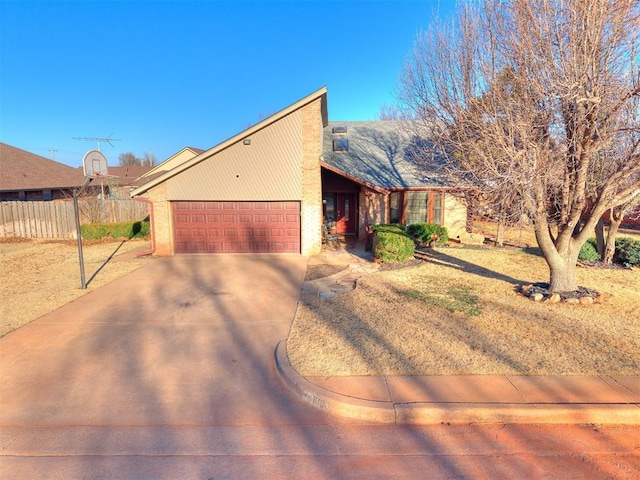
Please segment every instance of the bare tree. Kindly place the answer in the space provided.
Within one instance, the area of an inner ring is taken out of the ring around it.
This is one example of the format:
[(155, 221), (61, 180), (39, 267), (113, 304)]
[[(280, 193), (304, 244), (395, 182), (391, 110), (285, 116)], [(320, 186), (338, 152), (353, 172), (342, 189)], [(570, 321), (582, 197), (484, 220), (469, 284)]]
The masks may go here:
[(153, 154), (152, 152), (145, 152), (142, 165), (149, 166), (154, 166), (156, 163), (156, 158)]
[(391, 105), (385, 103), (381, 106), (380, 111), (375, 120), (386, 121), (394, 121), (403, 120), (403, 112), (399, 110), (397, 106)]
[(448, 26), (440, 23), (418, 36), (412, 56), (401, 76), (400, 99), (403, 106), (417, 121), (412, 124), (423, 135), (428, 135), (445, 161), (448, 174), (458, 182), (490, 199), (504, 215), (515, 221), (525, 216), (533, 223), (538, 244), (550, 270), (551, 291), (571, 291), (577, 289), (575, 270), (580, 247), (592, 233), (598, 221), (607, 210), (632, 200), (640, 190), (640, 152), (638, 142), (632, 142), (630, 151), (602, 170), (602, 157), (622, 135), (640, 131), (624, 113), (640, 94), (639, 76), (634, 67), (640, 32), (640, 4), (633, 0), (480, 0), (476, 9), (468, 5), (461, 7), (454, 23)]
[(604, 230), (604, 218), (601, 218), (597, 224), (595, 229), (597, 250), (604, 264), (612, 264), (615, 252), (615, 243), (619, 229), (626, 215), (631, 214), (640, 202), (640, 193), (637, 197), (622, 205), (617, 206), (608, 211), (606, 215), (609, 225), (606, 236)]
[(125, 152), (120, 154), (118, 158), (119, 164), (121, 166), (140, 166), (145, 165), (146, 160), (141, 158), (136, 157), (133, 153), (129, 152)]

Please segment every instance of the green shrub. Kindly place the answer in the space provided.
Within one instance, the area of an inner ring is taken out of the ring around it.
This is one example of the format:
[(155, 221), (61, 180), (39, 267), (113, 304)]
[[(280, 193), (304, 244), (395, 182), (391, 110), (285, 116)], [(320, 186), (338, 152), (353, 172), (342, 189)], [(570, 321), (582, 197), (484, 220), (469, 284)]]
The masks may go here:
[(86, 224), (81, 226), (81, 234), (83, 239), (124, 238), (128, 239), (135, 238), (141, 238), (150, 235), (150, 226), (148, 221), (138, 221), (136, 222), (106, 223), (96, 223)]
[(407, 233), (414, 237), (419, 244), (426, 245), (433, 241), (439, 244), (446, 244), (448, 240), (448, 232), (445, 226), (433, 223), (420, 223), (416, 224), (412, 224), (407, 227)]
[(620, 237), (616, 239), (616, 251), (615, 256), (618, 263), (627, 263), (633, 266), (640, 265), (640, 241), (627, 237)]
[(373, 250), (374, 258), (384, 263), (405, 262), (413, 258), (415, 247), (413, 239), (405, 233), (401, 231), (392, 231), (384, 229), (374, 229)]
[(597, 251), (596, 243), (595, 239), (588, 239), (582, 246), (579, 253), (578, 259), (581, 261), (595, 261), (600, 259), (600, 256)]
[(393, 233), (406, 234), (406, 227), (401, 224), (379, 224), (371, 226), (373, 232), (389, 232)]

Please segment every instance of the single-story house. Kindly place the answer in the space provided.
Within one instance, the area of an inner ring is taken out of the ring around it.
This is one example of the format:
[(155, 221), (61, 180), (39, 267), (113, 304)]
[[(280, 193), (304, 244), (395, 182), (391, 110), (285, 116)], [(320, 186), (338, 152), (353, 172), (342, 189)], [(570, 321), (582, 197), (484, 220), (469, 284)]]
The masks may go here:
[(132, 196), (144, 199), (151, 204), (155, 252), (158, 256), (180, 253), (298, 253), (309, 255), (321, 253), (323, 224), (339, 234), (364, 238), (371, 224), (396, 222), (407, 223), (431, 221), (446, 225), (452, 238), (465, 231), (467, 218), (466, 204), (453, 189), (447, 188), (411, 148), (412, 139), (397, 122), (353, 122), (329, 123), (326, 88), (322, 88), (210, 149), (174, 162), (169, 169), (158, 168), (158, 174), (131, 192)]
[(45, 201), (72, 198), (74, 189), (83, 183), (83, 173), (77, 169), (4, 143), (0, 143), (0, 201)]

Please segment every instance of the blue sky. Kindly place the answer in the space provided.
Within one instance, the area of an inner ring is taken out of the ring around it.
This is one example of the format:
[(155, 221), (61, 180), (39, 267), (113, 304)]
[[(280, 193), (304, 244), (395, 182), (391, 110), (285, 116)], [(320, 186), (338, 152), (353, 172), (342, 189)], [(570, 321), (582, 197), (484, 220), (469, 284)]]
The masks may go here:
[(113, 137), (113, 147), (103, 143), (102, 150), (111, 165), (117, 165), (119, 153), (131, 152), (140, 157), (150, 150), (159, 162), (186, 146), (209, 148), (325, 85), (328, 90), (329, 120), (375, 120), (383, 104), (392, 104), (399, 72), (418, 31), (428, 26), (435, 12), (446, 18), (454, 7), (454, 0), (340, 1), (203, 1), (58, 1), (0, 0), (0, 141), (51, 159), (50, 149), (56, 149), (54, 160), (79, 167), (84, 153), (97, 147), (97, 143), (77, 140), (72, 137)]

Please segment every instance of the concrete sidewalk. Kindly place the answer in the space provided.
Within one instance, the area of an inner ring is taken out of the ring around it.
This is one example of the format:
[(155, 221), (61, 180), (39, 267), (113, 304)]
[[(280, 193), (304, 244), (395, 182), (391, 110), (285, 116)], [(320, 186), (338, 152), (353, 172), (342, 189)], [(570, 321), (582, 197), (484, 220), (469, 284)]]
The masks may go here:
[(640, 425), (640, 376), (613, 377), (609, 376), (358, 376), (332, 377), (301, 377), (290, 364), (286, 352), (286, 339), (278, 344), (275, 354), (276, 368), (285, 385), (302, 401), (333, 415), (367, 421), (391, 424), (455, 424), (490, 423)]

